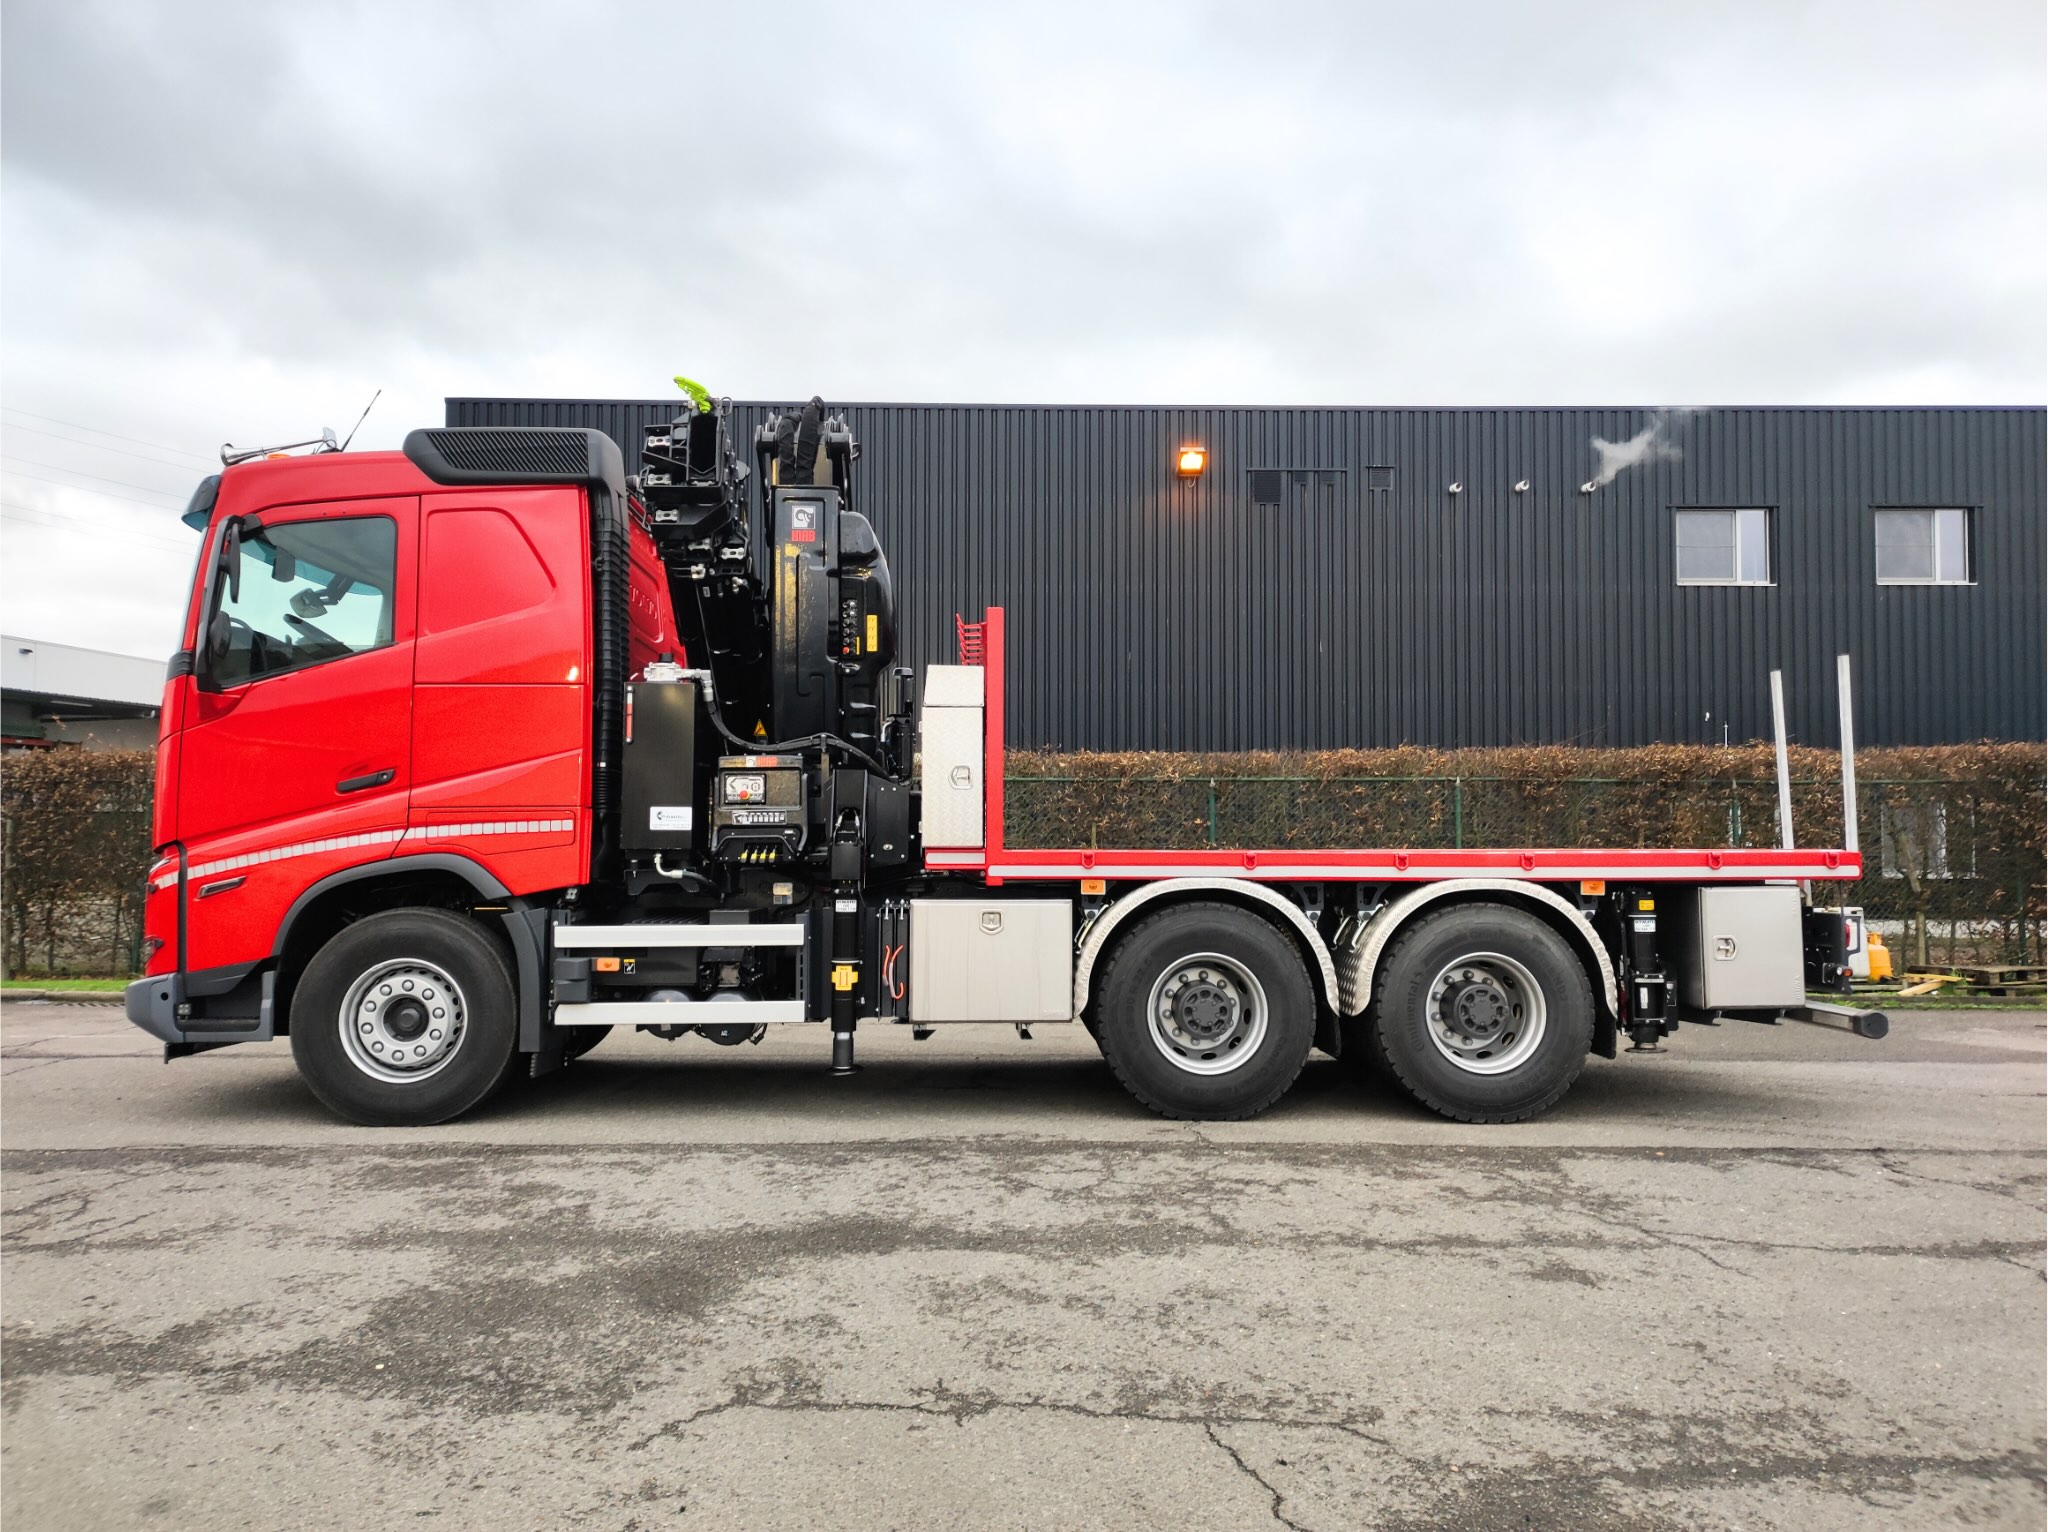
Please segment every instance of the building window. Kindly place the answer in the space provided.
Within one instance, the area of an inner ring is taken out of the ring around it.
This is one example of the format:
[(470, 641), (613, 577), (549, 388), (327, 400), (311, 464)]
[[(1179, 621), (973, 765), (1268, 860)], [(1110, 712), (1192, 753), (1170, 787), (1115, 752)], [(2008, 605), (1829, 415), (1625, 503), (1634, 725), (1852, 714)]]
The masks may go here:
[(1677, 510), (1676, 515), (1676, 577), (1679, 584), (1767, 585), (1772, 584), (1771, 513), (1768, 509)]
[(1247, 470), (1248, 495), (1255, 508), (1276, 510), (1335, 509), (1340, 503), (1345, 471), (1341, 469), (1291, 469), (1265, 468)]
[(1876, 511), (1876, 571), (1879, 584), (1970, 584), (1970, 518), (1967, 509), (1944, 509), (1881, 509)]

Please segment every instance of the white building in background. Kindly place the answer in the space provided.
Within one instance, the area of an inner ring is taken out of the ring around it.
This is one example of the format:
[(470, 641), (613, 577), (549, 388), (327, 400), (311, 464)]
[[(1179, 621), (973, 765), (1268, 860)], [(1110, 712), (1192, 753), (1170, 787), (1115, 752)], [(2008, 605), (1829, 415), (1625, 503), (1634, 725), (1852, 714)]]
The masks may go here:
[(0, 746), (9, 749), (63, 747), (94, 749), (146, 749), (155, 747), (166, 662), (8, 635), (0, 635)]

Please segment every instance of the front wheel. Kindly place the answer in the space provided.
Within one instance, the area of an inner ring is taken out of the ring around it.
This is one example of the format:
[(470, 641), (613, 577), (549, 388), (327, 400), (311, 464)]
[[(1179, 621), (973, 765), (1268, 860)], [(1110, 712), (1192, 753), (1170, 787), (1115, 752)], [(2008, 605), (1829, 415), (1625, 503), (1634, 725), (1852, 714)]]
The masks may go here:
[(1520, 909), (1496, 903), (1458, 906), (1423, 918), (1397, 938), (1382, 965), (1371, 1017), (1373, 1050), (1389, 1075), (1416, 1101), (1445, 1116), (1474, 1123), (1505, 1123), (1536, 1116), (1564, 1096), (1585, 1065), (1592, 1037), (1594, 999), (1585, 970), (1562, 936), (1540, 919)]
[(1141, 921), (1117, 942), (1098, 987), (1097, 1038), (1117, 1077), (1146, 1105), (1170, 1118), (1226, 1120), (1252, 1117), (1273, 1104), (1291, 1086), (1305, 1063), (1314, 1035), (1315, 1002), (1306, 967), (1294, 944), (1270, 923), (1236, 906), (1208, 902), (1171, 907)]
[(510, 965), (501, 947), (472, 921), (442, 909), (403, 909), (371, 915), (345, 928), (317, 953), (299, 980), (292, 1002), (290, 1037), (295, 1062), (313, 1094), (338, 1115), (368, 1126), (424, 1125), (445, 1121), (474, 1107), (504, 1084), (516, 1061), (515, 993)]

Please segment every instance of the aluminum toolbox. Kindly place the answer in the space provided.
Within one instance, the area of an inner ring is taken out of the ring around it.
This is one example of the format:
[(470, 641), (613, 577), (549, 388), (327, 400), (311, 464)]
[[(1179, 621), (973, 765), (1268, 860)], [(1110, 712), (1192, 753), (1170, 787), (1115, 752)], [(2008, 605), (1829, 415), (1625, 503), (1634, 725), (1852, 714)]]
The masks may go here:
[(909, 1018), (914, 1022), (978, 1022), (1033, 1023), (1071, 1019), (1074, 940), (1072, 901), (1060, 899), (911, 900)]
[(1804, 938), (1800, 892), (1795, 886), (1697, 887), (1663, 895), (1663, 929), (1678, 980), (1680, 1003), (1693, 1010), (1770, 1009), (1798, 1006), (1805, 1002)]
[(920, 720), (919, 753), (923, 844), (934, 849), (976, 849), (984, 845), (984, 720), (982, 668), (962, 666), (928, 666), (925, 697)]
[(984, 707), (986, 698), (986, 669), (978, 665), (935, 665), (925, 667), (922, 703), (927, 707)]

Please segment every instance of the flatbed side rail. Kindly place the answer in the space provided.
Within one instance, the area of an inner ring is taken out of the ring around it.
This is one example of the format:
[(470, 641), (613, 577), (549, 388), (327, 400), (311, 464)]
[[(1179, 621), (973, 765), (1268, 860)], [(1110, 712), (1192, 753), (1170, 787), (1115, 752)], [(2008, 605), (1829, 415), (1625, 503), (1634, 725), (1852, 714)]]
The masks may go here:
[(1415, 850), (1384, 849), (1167, 851), (1163, 850), (1077, 848), (927, 853), (926, 862), (934, 870), (985, 868), (991, 880), (1144, 879), (1201, 874), (1267, 881), (1428, 881), (1443, 878), (1486, 876), (1540, 882), (1607, 880), (1619, 882), (1750, 882), (1780, 880), (1854, 880), (1862, 876), (1862, 858), (1854, 852), (1803, 850), (1789, 853), (1776, 848), (1587, 850), (1583, 849)]

